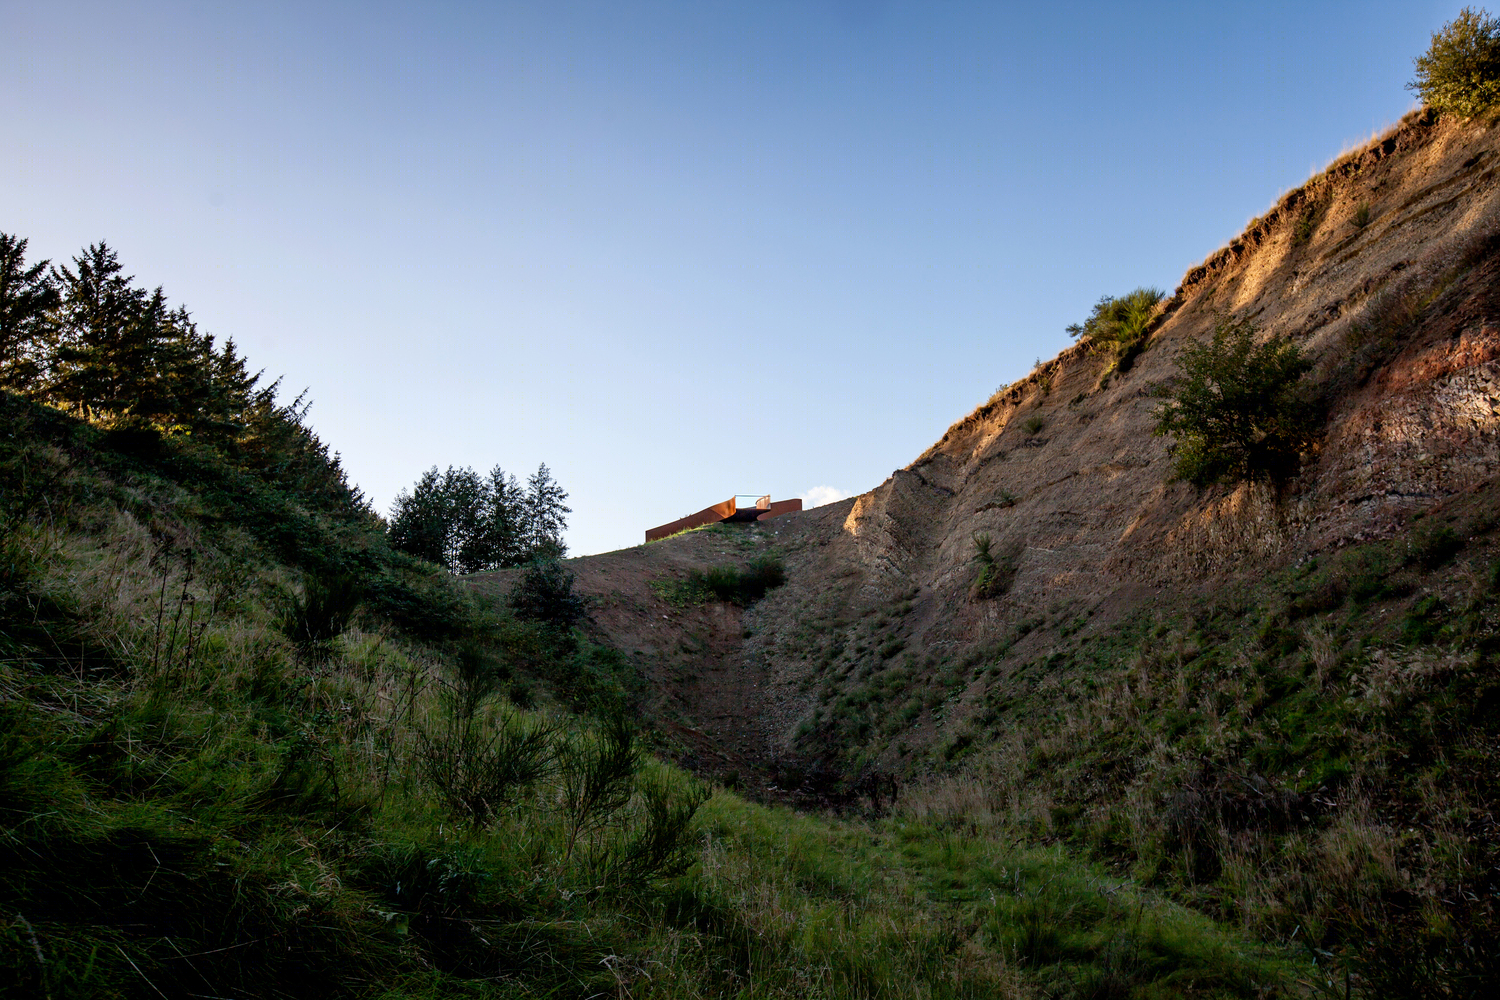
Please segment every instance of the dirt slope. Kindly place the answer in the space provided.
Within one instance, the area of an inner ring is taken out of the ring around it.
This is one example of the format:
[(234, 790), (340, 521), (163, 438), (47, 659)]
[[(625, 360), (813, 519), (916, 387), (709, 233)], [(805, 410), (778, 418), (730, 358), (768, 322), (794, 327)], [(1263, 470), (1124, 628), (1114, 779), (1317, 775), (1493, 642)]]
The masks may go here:
[[(1187, 275), (1158, 318), (1147, 349), (1126, 372), (1109, 373), (1107, 358), (1084, 343), (1067, 350), (950, 427), (929, 450), (878, 487), (853, 499), (760, 525), (697, 531), (648, 546), (571, 561), (581, 590), (595, 598), (595, 628), (634, 657), (657, 691), (651, 710), (682, 737), (688, 762), (708, 772), (755, 769), (765, 785), (785, 781), (790, 764), (833, 760), (848, 773), (873, 765), (899, 772), (977, 710), (985, 684), (968, 666), (999, 642), (1035, 654), (1074, 634), (1097, 634), (1155, 602), (1189, 599), (1234, 575), (1251, 576), (1351, 541), (1390, 536), (1415, 516), (1467, 491), (1494, 491), (1500, 453), (1500, 131), (1416, 115), (1313, 178)], [(1320, 451), (1283, 496), (1261, 486), (1203, 491), (1170, 480), (1168, 441), (1152, 435), (1155, 388), (1172, 376), (1181, 345), (1206, 336), (1222, 313), (1252, 318), (1264, 335), (1288, 335), (1313, 357), (1331, 408)], [(766, 549), (784, 557), (789, 583), (752, 607), (673, 607), (652, 584)], [(975, 533), (990, 534), (996, 552), (1015, 556), (1015, 583), (1000, 600), (970, 600)], [(855, 704), (881, 684), (885, 699), (875, 717), (831, 728), (836, 706)]]

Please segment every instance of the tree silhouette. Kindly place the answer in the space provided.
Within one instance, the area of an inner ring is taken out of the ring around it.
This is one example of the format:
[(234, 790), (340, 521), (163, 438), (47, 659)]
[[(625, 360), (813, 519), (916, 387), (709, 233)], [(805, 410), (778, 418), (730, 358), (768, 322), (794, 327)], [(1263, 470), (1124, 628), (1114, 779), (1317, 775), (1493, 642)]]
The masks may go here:
[(22, 393), (35, 389), (41, 376), (51, 331), (48, 313), (58, 304), (58, 294), (49, 271), (49, 261), (44, 260), (27, 267), (25, 257), (28, 240), (0, 232), (0, 388)]

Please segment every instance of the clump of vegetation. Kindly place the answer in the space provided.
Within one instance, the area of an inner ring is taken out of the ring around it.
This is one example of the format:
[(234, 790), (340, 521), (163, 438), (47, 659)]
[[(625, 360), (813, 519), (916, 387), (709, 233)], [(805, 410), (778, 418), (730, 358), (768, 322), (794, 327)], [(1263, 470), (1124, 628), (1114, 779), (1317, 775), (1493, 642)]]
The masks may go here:
[(1114, 373), (1128, 371), (1145, 347), (1145, 340), (1158, 306), (1165, 294), (1159, 289), (1140, 287), (1120, 297), (1104, 296), (1096, 303), (1090, 316), (1083, 324), (1072, 324), (1065, 329), (1076, 338), (1088, 338), (1096, 351), (1103, 351), (1109, 355), (1110, 361), (1101, 379), (1106, 380)]
[(1013, 581), (1019, 565), (1020, 547), (1014, 544), (996, 552), (992, 537), (986, 532), (976, 532), (970, 537), (974, 548), (973, 560), (978, 567), (978, 572), (970, 588), (971, 599), (988, 600), (1002, 595), (1008, 591)]
[(327, 658), (334, 641), (347, 630), (362, 598), (361, 588), (357, 576), (347, 572), (308, 573), (300, 592), (288, 594), (280, 620), (281, 628), (299, 649), (317, 659)]
[(1361, 202), (1357, 207), (1350, 221), (1351, 224), (1357, 228), (1362, 229), (1368, 225), (1371, 219), (1371, 209), (1368, 202)]
[(1025, 418), (1020, 425), (1022, 430), (1029, 436), (1033, 436), (1039, 433), (1045, 426), (1045, 419), (1038, 414), (1032, 414)]
[(1406, 87), (1416, 93), (1424, 104), (1441, 112), (1468, 118), (1483, 114), (1500, 105), (1500, 20), (1489, 16), (1487, 10), (1464, 7), (1457, 18), (1433, 35), (1428, 51), (1414, 59), (1415, 77)]
[(771, 590), (782, 585), (786, 579), (785, 566), (779, 558), (768, 555), (754, 559), (747, 566), (722, 565), (703, 570), (691, 570), (681, 581), (663, 581), (653, 588), (668, 602), (681, 607), (697, 605), (713, 600), (746, 606), (762, 598)]
[(1310, 210), (1297, 218), (1293, 228), (1292, 239), (1293, 246), (1301, 246), (1307, 244), (1311, 239), (1312, 235), (1316, 228), (1316, 215), (1315, 211)]
[(1165, 400), (1156, 410), (1156, 435), (1174, 435), (1175, 477), (1202, 487), (1213, 483), (1255, 480), (1282, 481), (1297, 472), (1300, 455), (1313, 444), (1318, 423), (1314, 407), (1304, 394), (1301, 381), (1313, 365), (1294, 344), (1278, 338), (1256, 345), (1256, 328), (1250, 321), (1225, 318), (1216, 323), (1211, 340), (1188, 345), (1178, 359), (1178, 376), (1161, 390)]
[(1118, 297), (1104, 296), (1096, 303), (1090, 316), (1083, 324), (1072, 324), (1066, 330), (1076, 338), (1088, 337), (1100, 344), (1108, 343), (1128, 347), (1134, 345), (1144, 338), (1157, 306), (1164, 297), (1164, 293), (1158, 289), (1142, 287)]
[(585, 597), (574, 592), (574, 574), (555, 559), (538, 559), (528, 565), (510, 592), (508, 600), (511, 607), (518, 617), (547, 624), (564, 631), (572, 629), (583, 619), (587, 611)]

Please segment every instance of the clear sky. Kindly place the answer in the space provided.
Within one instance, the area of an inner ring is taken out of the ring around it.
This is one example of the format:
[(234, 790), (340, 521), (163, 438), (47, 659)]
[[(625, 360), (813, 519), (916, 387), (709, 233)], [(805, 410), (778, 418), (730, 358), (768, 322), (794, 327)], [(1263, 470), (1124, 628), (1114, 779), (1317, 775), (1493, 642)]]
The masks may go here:
[(880, 2), (876, 0), (340, 4), (0, 2), (0, 84), (9, 123), (0, 169), (0, 230), (30, 238), (32, 255), (65, 260), (98, 239), (115, 246), (127, 271), (192, 310), (203, 330), (235, 339), (254, 364), (315, 399), (310, 421), (381, 511), (428, 466), (501, 466), (523, 478), (544, 460), (571, 495), (570, 547), (576, 555), (636, 544), (646, 529), (737, 493), (826, 496), (872, 489), (994, 390), (1056, 353), (1099, 295), (1175, 283), (1289, 187), (1410, 109), (1411, 60), (1461, 5), (1420, 0), (1226, 4)]

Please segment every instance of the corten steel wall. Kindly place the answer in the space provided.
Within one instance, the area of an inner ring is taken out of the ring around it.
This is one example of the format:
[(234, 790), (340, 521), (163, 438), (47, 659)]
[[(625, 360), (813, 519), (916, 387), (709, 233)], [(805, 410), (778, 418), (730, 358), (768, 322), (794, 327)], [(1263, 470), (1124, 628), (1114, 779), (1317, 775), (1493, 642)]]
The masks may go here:
[(645, 541), (650, 542), (689, 529), (719, 522), (734, 515), (736, 511), (735, 499), (730, 499), (678, 520), (645, 531)]
[[(645, 541), (650, 542), (690, 529), (724, 521), (735, 517), (737, 510), (735, 498), (731, 499), (670, 523), (645, 531)], [(757, 508), (748, 508), (742, 513), (750, 515), (753, 520), (765, 520), (790, 513), (802, 512), (802, 500), (798, 498), (771, 503), (757, 514)]]
[(758, 516), (756, 520), (767, 520), (787, 513), (802, 512), (802, 500), (798, 498), (774, 502), (770, 504), (767, 510)]

